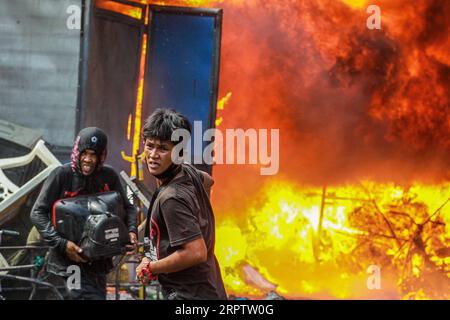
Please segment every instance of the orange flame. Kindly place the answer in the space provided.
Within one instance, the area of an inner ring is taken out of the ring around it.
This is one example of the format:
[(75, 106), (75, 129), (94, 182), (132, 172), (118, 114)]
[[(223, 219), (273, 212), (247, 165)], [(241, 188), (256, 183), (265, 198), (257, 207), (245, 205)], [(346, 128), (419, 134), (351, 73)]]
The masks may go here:
[(143, 13), (141, 9), (136, 7), (108, 0), (96, 0), (95, 5), (96, 7), (110, 11), (117, 12), (131, 17), (137, 19), (141, 19)]
[[(146, 60), (147, 44), (147, 35), (144, 33), (143, 38), (141, 57), (140, 67), (139, 84), (137, 96), (137, 102), (136, 106), (134, 126), (133, 145), (133, 159), (134, 159), (138, 153), (140, 146), (140, 133), (141, 129), (142, 107), (143, 95), (144, 81)], [(137, 171), (136, 167), (136, 163), (137, 162), (133, 161), (131, 168), (131, 176), (135, 176)]]

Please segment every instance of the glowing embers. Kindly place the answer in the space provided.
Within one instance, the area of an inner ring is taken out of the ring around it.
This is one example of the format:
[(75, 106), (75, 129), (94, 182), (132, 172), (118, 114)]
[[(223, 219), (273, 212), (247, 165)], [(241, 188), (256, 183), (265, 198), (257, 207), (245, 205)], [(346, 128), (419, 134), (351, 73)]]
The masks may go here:
[(140, 20), (142, 17), (144, 12), (141, 8), (125, 4), (107, 0), (96, 0), (94, 5), (98, 8), (104, 9), (110, 11), (123, 14), (136, 19)]

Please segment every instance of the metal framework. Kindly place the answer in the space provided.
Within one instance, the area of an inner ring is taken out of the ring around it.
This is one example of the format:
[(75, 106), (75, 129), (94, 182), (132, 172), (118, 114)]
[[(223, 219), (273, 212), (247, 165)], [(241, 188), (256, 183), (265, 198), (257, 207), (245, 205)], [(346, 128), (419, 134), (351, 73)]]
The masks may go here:
[[(52, 171), (57, 167), (61, 165), (60, 161), (48, 150), (43, 140), (39, 140), (36, 145), (30, 153), (24, 156), (4, 159), (0, 159), (0, 191), (2, 191), (0, 194), (0, 225), (5, 222), (10, 218), (7, 212), (9, 207), (36, 187), (47, 178), (51, 171)], [(47, 167), (30, 180), (20, 187), (13, 183), (5, 174), (3, 170), (29, 165), (36, 157), (38, 157)]]

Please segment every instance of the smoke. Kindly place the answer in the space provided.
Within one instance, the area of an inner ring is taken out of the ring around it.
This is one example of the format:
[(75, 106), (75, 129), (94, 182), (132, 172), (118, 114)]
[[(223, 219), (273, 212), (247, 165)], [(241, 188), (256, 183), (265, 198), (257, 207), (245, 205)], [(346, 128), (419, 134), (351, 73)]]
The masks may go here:
[[(281, 1), (271, 0), (229, 1), (188, 0), (163, 2), (166, 4), (224, 8), (222, 37), (219, 98), (232, 91), (232, 96), (225, 108), (217, 113), (223, 120), (218, 129), (280, 128), (280, 176), (300, 183), (317, 185), (355, 182), (364, 179), (402, 183), (417, 181), (434, 183), (448, 180), (450, 173), (450, 92), (450, 42), (449, 38), (450, 2), (443, 0), (420, 0), (413, 2), (402, 0), (393, 2), (386, 0), (371, 2), (381, 8), (381, 30), (369, 30), (366, 26), (367, 15), (365, 1), (307, 0), (295, 0)], [(220, 165), (213, 168), (216, 185), (213, 196), (232, 207), (237, 205), (244, 189), (248, 195), (272, 177), (260, 176), (258, 166)]]
[[(224, 10), (220, 87), (220, 98), (232, 91), (232, 98), (224, 110), (218, 113), (224, 118), (220, 128), (280, 128), (280, 175), (307, 184), (336, 184), (355, 181), (365, 178), (381, 181), (409, 182), (414, 180), (437, 182), (448, 179), (450, 162), (449, 49), (448, 31), (450, 3), (446, 1), (418, 1), (413, 7), (404, 0), (393, 4), (389, 1), (378, 1), (382, 14), (382, 30), (367, 30), (365, 8), (355, 9), (339, 1), (247, 1), (240, 3), (219, 3)], [(235, 191), (237, 196), (242, 194), (241, 187), (252, 191), (270, 177), (257, 176), (258, 169), (248, 166), (218, 166), (213, 169), (217, 183), (216, 196), (223, 199)]]
[[(227, 277), (243, 258), (266, 271), (267, 279), (282, 285), (289, 293), (302, 292), (300, 280), (324, 289), (334, 297), (346, 296), (343, 287), (350, 282), (341, 278), (343, 266), (348, 266), (352, 279), (347, 291), (359, 297), (367, 293), (365, 274), (353, 277), (358, 267), (362, 270), (376, 258), (383, 266), (389, 258), (386, 249), (389, 245), (372, 239), (355, 251), (329, 260), (331, 265), (314, 265), (314, 243), (298, 229), (310, 226), (310, 222), (302, 220), (311, 212), (308, 208), (296, 207), (307, 203), (311, 193), (309, 187), (328, 185), (328, 190), (342, 190), (337, 185), (348, 183), (355, 184), (363, 179), (400, 184), (448, 182), (450, 175), (450, 108), (449, 103), (450, 41), (448, 35), (450, 19), (450, 2), (443, 0), (394, 1), (387, 0), (371, 2), (380, 6), (382, 15), (382, 30), (368, 30), (366, 26), (367, 12), (362, 0), (290, 0), (210, 1), (192, 0), (176, 4), (224, 8), (219, 98), (232, 94), (224, 109), (217, 111), (222, 120), (218, 129), (280, 128), (280, 170), (278, 176), (260, 176), (260, 166), (222, 165), (213, 167), (215, 183), (212, 196), (215, 210), (219, 217), (216, 248)], [(448, 189), (445, 185), (440, 189), (415, 189), (410, 195), (403, 197), (401, 210), (409, 211), (414, 218), (442, 205), (448, 197)], [(396, 284), (400, 278), (394, 264), (392, 269), (383, 269), (383, 289), (376, 298), (399, 298)], [(359, 205), (357, 201), (344, 210), (358, 222), (358, 229), (386, 228), (384, 219), (379, 226), (360, 217), (373, 217), (370, 203), (365, 216), (352, 211)], [(434, 279), (424, 271), (422, 279), (427, 279), (431, 291), (441, 292), (438, 283), (445, 285), (441, 277)], [(417, 239), (414, 227), (407, 227), (395, 218), (401, 233), (411, 234)], [(333, 219), (339, 216), (337, 204), (326, 204)], [(352, 238), (344, 234), (345, 240), (334, 237), (333, 244), (342, 244)], [(375, 184), (386, 194), (396, 193), (385, 185)], [(389, 201), (378, 204), (382, 208), (398, 201), (388, 197)], [(434, 235), (446, 240), (444, 232), (433, 230)], [(320, 199), (309, 200), (319, 209)], [(321, 291), (316, 297), (324, 298)], [(347, 5), (357, 2), (358, 6)]]

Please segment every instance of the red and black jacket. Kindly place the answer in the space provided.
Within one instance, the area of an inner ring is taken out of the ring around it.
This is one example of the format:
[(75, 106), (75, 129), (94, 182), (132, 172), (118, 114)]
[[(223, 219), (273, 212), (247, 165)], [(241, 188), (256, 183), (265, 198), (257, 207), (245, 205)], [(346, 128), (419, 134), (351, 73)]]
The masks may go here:
[[(104, 165), (107, 152), (107, 136), (101, 129), (94, 127), (89, 127), (81, 130), (75, 140), (72, 151), (71, 163), (57, 168), (51, 173), (45, 182), (37, 199), (32, 209), (30, 217), (32, 222), (46, 242), (54, 248), (50, 253), (48, 266), (54, 266), (57, 271), (64, 270), (65, 265), (69, 263), (65, 256), (65, 252), (67, 241), (56, 230), (54, 226), (53, 215), (53, 210), (54, 206), (57, 201), (65, 198), (98, 193), (108, 191), (116, 191), (120, 193), (122, 197), (126, 214), (126, 221), (124, 221), (128, 227), (129, 232), (133, 232), (137, 233), (137, 212), (134, 206), (129, 202), (125, 191), (120, 182), (119, 177), (115, 171), (110, 167)], [(97, 163), (94, 172), (89, 175), (83, 175), (80, 169), (81, 154), (88, 149), (94, 151), (97, 157)]]
[(33, 224), (47, 243), (55, 248), (58, 253), (64, 255), (66, 246), (67, 240), (61, 237), (56, 230), (53, 223), (53, 207), (56, 202), (61, 199), (81, 195), (92, 194), (107, 191), (118, 191), (122, 196), (126, 214), (127, 213), (125, 222), (128, 227), (129, 231), (137, 233), (137, 212), (135, 207), (130, 203), (120, 182), (119, 177), (115, 171), (107, 165), (103, 166), (89, 176), (85, 176), (78, 172), (72, 170), (71, 164), (67, 164), (55, 169), (49, 176), (45, 182), (31, 212), (31, 220)]

